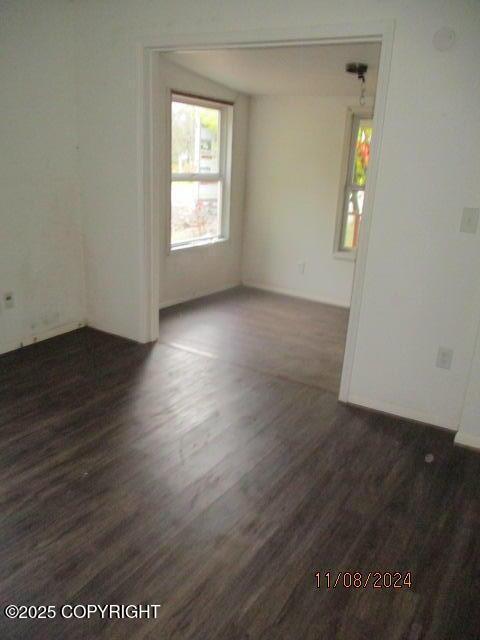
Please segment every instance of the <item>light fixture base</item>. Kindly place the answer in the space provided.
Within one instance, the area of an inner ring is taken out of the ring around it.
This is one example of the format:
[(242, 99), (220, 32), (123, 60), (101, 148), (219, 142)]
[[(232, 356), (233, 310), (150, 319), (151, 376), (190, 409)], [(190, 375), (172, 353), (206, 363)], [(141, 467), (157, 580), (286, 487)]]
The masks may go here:
[(353, 74), (357, 75), (358, 79), (365, 81), (365, 75), (368, 69), (368, 65), (364, 63), (347, 63), (345, 69), (347, 73)]

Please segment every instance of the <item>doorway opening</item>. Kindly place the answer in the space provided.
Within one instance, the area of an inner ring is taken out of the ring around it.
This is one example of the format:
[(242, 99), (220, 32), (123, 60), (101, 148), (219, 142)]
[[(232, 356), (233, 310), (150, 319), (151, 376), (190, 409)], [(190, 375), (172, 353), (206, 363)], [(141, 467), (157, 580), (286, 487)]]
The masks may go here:
[[(151, 186), (148, 211), (157, 213), (157, 248), (151, 249), (150, 267), (157, 284), (157, 309), (161, 309), (160, 339), (181, 348), (224, 359), (327, 389), (346, 401), (358, 317), (373, 187), (386, 91), (385, 77), (377, 90), (377, 79), (388, 67), (387, 57), (382, 57), (384, 35), (350, 41), (253, 44), (210, 48), (172, 46), (157, 50), (149, 57), (150, 102), (152, 145), (156, 152), (153, 163), (162, 179)], [(360, 105), (358, 82), (344, 71), (351, 61), (368, 65), (366, 92)]]

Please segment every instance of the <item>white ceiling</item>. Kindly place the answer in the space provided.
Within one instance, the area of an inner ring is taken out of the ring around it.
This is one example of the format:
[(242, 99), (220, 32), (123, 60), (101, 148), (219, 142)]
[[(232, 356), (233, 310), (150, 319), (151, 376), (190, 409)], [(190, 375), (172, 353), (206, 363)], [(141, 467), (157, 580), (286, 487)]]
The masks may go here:
[(237, 91), (253, 95), (305, 95), (334, 96), (354, 96), (359, 93), (360, 83), (357, 77), (346, 73), (345, 66), (347, 62), (358, 62), (367, 63), (369, 67), (366, 78), (366, 91), (369, 96), (375, 95), (380, 49), (380, 43), (361, 43), (357, 44), (339, 44), (233, 49), (223, 49), (203, 51), (174, 52), (163, 54), (171, 61), (200, 75), (208, 78)]

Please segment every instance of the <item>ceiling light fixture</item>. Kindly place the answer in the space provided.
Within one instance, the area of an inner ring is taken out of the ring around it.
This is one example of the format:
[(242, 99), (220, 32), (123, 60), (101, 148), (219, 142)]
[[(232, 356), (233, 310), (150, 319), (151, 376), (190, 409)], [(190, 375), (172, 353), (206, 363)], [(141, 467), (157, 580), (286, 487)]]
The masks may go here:
[(366, 104), (365, 87), (365, 77), (368, 69), (368, 65), (364, 63), (347, 63), (345, 69), (347, 73), (353, 74), (357, 75), (357, 78), (361, 81), (361, 85), (359, 101), (360, 105), (363, 106)]

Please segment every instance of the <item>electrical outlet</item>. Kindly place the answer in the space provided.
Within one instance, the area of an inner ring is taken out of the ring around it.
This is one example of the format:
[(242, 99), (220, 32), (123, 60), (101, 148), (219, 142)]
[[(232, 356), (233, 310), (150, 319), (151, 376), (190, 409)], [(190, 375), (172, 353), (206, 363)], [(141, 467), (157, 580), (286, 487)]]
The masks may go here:
[(460, 231), (464, 233), (476, 234), (478, 226), (480, 211), (480, 209), (476, 208), (471, 208), (465, 207), (463, 210), (460, 228)]
[(306, 266), (306, 262), (304, 261), (299, 261), (297, 264), (299, 274), (304, 275)]
[(453, 357), (453, 349), (446, 347), (439, 347), (437, 355), (436, 363), (436, 367), (449, 370), (451, 368)]
[(5, 309), (9, 309), (14, 308), (15, 304), (15, 301), (13, 292), (8, 292), (3, 295)]

